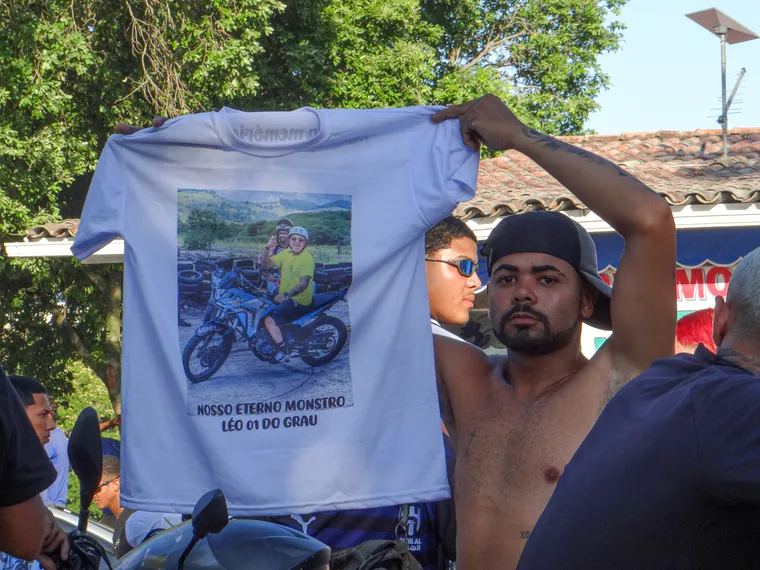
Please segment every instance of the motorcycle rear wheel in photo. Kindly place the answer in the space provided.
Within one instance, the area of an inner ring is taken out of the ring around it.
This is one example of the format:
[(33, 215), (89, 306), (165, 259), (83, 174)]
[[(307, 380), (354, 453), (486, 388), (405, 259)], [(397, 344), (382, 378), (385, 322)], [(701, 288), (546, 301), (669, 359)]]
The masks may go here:
[(310, 335), (304, 343), (305, 347), (300, 354), (302, 361), (307, 364), (315, 367), (325, 365), (337, 357), (347, 341), (348, 331), (344, 323), (336, 317), (327, 316), (318, 320), (311, 329)]
[(250, 348), (254, 355), (260, 360), (266, 362), (270, 361), (275, 352), (271, 336), (262, 322), (259, 326), (255, 339), (249, 343)]
[[(182, 357), (183, 367), (187, 378), (194, 383), (204, 382), (212, 377), (222, 366), (230, 354), (234, 339), (234, 334), (223, 334), (216, 330), (214, 330), (204, 335), (200, 336), (196, 334), (189, 340), (183, 351)], [(198, 372), (191, 371), (191, 362), (194, 355), (200, 360), (201, 368)]]

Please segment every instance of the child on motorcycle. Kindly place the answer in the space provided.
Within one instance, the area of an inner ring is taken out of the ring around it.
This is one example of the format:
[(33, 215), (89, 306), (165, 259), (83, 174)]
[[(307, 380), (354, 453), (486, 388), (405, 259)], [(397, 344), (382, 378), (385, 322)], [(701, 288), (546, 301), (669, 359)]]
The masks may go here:
[(264, 320), (264, 325), (272, 338), (275, 351), (271, 362), (281, 362), (288, 354), (283, 348), (283, 338), (280, 326), (296, 319), (311, 311), (313, 296), (313, 287), (312, 283), (315, 269), (315, 262), (310, 252), (306, 251), (309, 238), (308, 231), (302, 227), (292, 227), (288, 233), (289, 248), (270, 257), (270, 249), (277, 245), (275, 237), (270, 238), (262, 252), (262, 268), (267, 269), (276, 265), (281, 268), (280, 285), (274, 300), (279, 306)]

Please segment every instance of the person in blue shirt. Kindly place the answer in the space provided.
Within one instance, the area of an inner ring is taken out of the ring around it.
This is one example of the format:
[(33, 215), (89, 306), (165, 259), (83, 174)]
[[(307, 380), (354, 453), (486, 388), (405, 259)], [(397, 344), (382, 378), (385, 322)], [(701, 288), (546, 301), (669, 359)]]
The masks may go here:
[(67, 502), (69, 475), (68, 439), (63, 431), (59, 426), (50, 432), (50, 439), (45, 446), (46, 451), (57, 472), (57, 477), (54, 483), (46, 491), (43, 495), (43, 499), (46, 504), (53, 504), (58, 506), (65, 507)]
[(659, 360), (620, 391), (607, 406), (569, 464), (523, 551), (518, 570), (542, 570), (555, 568), (636, 570), (681, 569), (739, 569), (760, 568), (760, 247), (744, 257), (733, 273), (725, 300), (716, 297), (713, 327), (716, 355), (700, 344), (694, 355), (684, 354)]

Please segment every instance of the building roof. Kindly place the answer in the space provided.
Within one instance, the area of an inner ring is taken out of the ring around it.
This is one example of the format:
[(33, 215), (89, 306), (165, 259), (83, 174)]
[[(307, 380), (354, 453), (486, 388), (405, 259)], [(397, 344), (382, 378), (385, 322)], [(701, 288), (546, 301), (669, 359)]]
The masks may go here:
[(26, 239), (30, 241), (34, 241), (46, 238), (74, 238), (79, 224), (79, 219), (67, 219), (58, 222), (54, 222), (35, 226), (26, 231)]
[[(595, 135), (558, 137), (563, 140), (607, 158), (636, 176), (665, 198), (672, 205), (760, 202), (760, 128), (738, 128), (729, 130), (728, 161), (722, 162), (722, 130), (660, 131), (653, 133), (625, 133), (618, 135)], [(477, 197), (457, 207), (456, 214), (465, 219), (489, 216), (500, 216), (532, 210), (586, 209), (575, 197), (535, 163), (517, 151), (508, 151), (497, 157), (480, 162)], [(36, 226), (27, 231), (27, 240), (34, 241), (49, 237), (74, 237), (80, 220), (66, 220), (59, 222)]]
[[(722, 130), (660, 131), (653, 133), (625, 133), (618, 135), (596, 135), (559, 137), (563, 140), (606, 158), (630, 172), (664, 197), (670, 205), (709, 204), (732, 202), (760, 202), (760, 128), (738, 128), (729, 130), (728, 161), (722, 162)], [(579, 201), (546, 172), (525, 156), (515, 151), (508, 151), (495, 158), (483, 160), (480, 167), (477, 196), (471, 201), (461, 204), (455, 213), (464, 218), (507, 215), (536, 209), (545, 210), (586, 209)]]

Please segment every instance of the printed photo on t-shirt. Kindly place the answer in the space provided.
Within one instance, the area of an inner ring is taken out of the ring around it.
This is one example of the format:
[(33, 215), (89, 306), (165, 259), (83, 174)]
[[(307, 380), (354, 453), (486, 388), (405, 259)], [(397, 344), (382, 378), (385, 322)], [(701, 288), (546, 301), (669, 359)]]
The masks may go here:
[(298, 193), (270, 191), (181, 189), (178, 193), (178, 256), (177, 267), (179, 347), (188, 388), (188, 414), (230, 417), (233, 431), (268, 429), (288, 423), (287, 428), (317, 424), (320, 413), (353, 405), (349, 352), (351, 327), (346, 296), (352, 280), (351, 220), (353, 204), (349, 195)]

